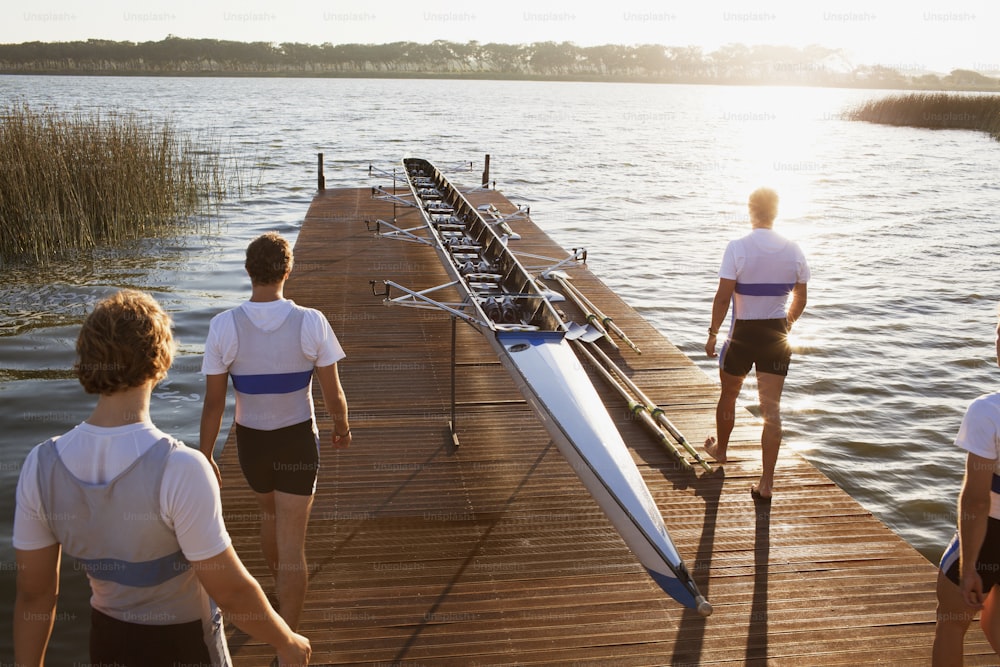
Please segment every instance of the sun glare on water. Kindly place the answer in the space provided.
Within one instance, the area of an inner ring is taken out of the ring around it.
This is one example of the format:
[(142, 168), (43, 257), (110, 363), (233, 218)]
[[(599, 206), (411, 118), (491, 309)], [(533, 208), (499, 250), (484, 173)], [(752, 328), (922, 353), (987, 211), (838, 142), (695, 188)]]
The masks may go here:
[[(780, 199), (778, 225), (782, 234), (797, 241), (805, 240), (810, 230), (807, 225), (785, 223), (806, 219), (814, 209), (814, 182), (828, 170), (817, 150), (824, 128), (824, 113), (830, 113), (821, 106), (810, 102), (801, 89), (766, 86), (739, 90), (739, 103), (734, 103), (720, 115), (729, 139), (728, 149), (738, 172), (730, 182), (730, 201), (744, 202), (751, 191), (764, 185), (777, 191)], [(747, 215), (742, 208), (741, 215)]]

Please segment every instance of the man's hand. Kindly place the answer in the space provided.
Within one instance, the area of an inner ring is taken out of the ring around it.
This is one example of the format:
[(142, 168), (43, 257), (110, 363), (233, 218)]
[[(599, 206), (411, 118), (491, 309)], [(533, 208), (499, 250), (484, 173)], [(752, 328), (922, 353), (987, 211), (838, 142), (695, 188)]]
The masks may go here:
[(296, 667), (308, 665), (311, 658), (311, 645), (308, 638), (293, 632), (292, 642), (288, 647), (278, 652), (279, 664), (282, 667)]
[(346, 435), (339, 435), (334, 431), (331, 436), (333, 449), (345, 449), (349, 447), (352, 441), (352, 435), (349, 429)]
[(709, 358), (714, 358), (717, 356), (716, 352), (716, 348), (717, 336), (713, 334), (709, 334), (705, 347), (705, 352)]

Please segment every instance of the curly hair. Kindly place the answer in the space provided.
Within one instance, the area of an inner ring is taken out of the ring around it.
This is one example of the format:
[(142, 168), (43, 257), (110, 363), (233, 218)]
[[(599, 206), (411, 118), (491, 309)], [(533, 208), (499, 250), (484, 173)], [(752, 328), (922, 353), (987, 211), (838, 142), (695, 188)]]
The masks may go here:
[(769, 224), (773, 222), (777, 215), (779, 198), (777, 193), (773, 189), (761, 187), (757, 189), (749, 196), (748, 205), (751, 218), (754, 220)]
[(245, 266), (253, 284), (268, 285), (275, 284), (286, 278), (293, 266), (293, 255), (291, 247), (287, 240), (275, 232), (268, 232), (254, 239), (247, 248)]
[(83, 324), (76, 343), (77, 360), (74, 369), (86, 393), (109, 395), (142, 385), (150, 379), (157, 383), (165, 377), (173, 359), (175, 344), (171, 330), (171, 319), (152, 296), (135, 290), (122, 290), (98, 302)]

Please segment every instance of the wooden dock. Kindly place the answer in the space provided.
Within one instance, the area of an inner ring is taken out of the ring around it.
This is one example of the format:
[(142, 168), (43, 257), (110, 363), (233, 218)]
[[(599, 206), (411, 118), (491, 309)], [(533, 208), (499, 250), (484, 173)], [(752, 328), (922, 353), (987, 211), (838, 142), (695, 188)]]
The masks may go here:
[[(568, 466), (480, 334), (461, 322), (457, 328), (457, 427), (462, 446), (453, 448), (449, 435), (452, 320), (443, 313), (385, 306), (368, 282), (389, 279), (420, 290), (449, 281), (432, 248), (375, 236), (364, 221), (392, 220), (393, 204), (375, 200), (367, 188), (320, 191), (311, 205), (295, 246), (295, 267), (285, 295), (326, 313), (348, 355), (339, 370), (349, 400), (354, 443), (345, 451), (329, 447), (329, 420), (317, 400), (323, 440), (322, 465), (307, 543), (310, 585), (301, 631), (312, 640), (316, 665), (795, 665), (929, 665), (934, 626), (936, 568), (789, 447), (782, 451), (777, 474), (779, 493), (770, 507), (755, 506), (748, 492), (760, 469), (759, 424), (748, 412), (739, 415), (728, 464), (712, 473), (684, 471), (641, 427), (599, 376), (592, 375), (664, 516), (676, 546), (715, 611), (707, 620), (679, 606), (649, 578)], [(694, 444), (713, 430), (717, 385), (582, 265), (567, 268), (575, 283), (631, 336), (644, 353), (640, 357), (627, 348), (611, 354)], [(240, 556), (269, 592), (274, 589), (257, 544), (257, 507), (240, 473), (231, 432), (220, 459), (225, 517)], [(522, 240), (511, 242), (515, 251), (562, 258), (568, 255), (529, 220), (513, 223)], [(274, 653), (229, 626), (235, 664), (245, 667), (267, 665)], [(976, 624), (967, 637), (966, 665), (995, 664), (997, 660)], [(515, 209), (498, 191), (483, 191), (468, 196), (475, 205), (491, 201), (506, 213)], [(395, 210), (402, 227), (420, 224), (415, 209)], [(561, 306), (578, 323), (584, 319), (567, 303)]]

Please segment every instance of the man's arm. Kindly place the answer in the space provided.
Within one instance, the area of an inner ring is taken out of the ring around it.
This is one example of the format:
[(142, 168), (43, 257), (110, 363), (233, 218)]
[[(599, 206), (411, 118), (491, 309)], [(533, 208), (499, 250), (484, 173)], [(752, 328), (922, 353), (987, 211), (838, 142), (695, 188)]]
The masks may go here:
[(271, 607), (257, 581), (247, 571), (231, 546), (220, 554), (211, 558), (190, 563), (208, 595), (225, 611), (225, 617), (249, 635), (274, 647), (277, 652), (282, 665), (307, 665), (311, 655), (311, 646), (308, 639), (293, 632), (285, 622)]
[(805, 309), (807, 301), (807, 283), (796, 283), (793, 289), (791, 297), (791, 302), (786, 315), (789, 325), (791, 325), (800, 318)]
[(47, 647), (53, 627), (59, 587), (59, 567), (61, 556), (61, 545), (54, 544), (48, 547), (34, 550), (15, 549), (16, 569), (16, 594), (13, 624), (15, 657), (14, 664), (20, 667), (41, 667), (44, 663)]
[(958, 520), (960, 548), (961, 588), (967, 604), (980, 609), (985, 598), (982, 588), (982, 581), (975, 568), (979, 553), (986, 535), (990, 506), (990, 494), (993, 472), (996, 461), (979, 456), (970, 452), (967, 457), (966, 472), (958, 504), (959, 516)]
[[(710, 326), (711, 331), (718, 331), (724, 322), (729, 310), (729, 308), (736, 285), (736, 280), (732, 279), (720, 278), (716, 294), (713, 300), (712, 315)], [(710, 357), (716, 357), (716, 335), (710, 334), (705, 346), (706, 354)]]
[(222, 482), (220, 471), (214, 459), (214, 447), (220, 432), (222, 420), (225, 408), (228, 384), (228, 373), (205, 376), (206, 385), (200, 427), (200, 436), (199, 441), (200, 451), (206, 456), (212, 467), (220, 486)]
[(315, 373), (321, 387), (325, 406), (333, 421), (333, 433), (332, 438), (333, 446), (339, 448), (345, 448), (350, 445), (352, 438), (350, 431), (347, 400), (341, 384), (336, 363), (327, 366), (315, 368)]

